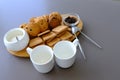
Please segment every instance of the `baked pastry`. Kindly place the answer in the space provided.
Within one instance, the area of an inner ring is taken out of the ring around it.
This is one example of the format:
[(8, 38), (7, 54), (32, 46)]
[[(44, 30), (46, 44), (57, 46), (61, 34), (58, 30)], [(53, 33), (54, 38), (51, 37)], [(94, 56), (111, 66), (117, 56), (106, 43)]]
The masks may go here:
[(46, 34), (50, 32), (50, 30), (46, 30), (46, 31), (40, 33), (36, 36), (40, 36), (39, 37)]
[(40, 44), (43, 44), (44, 43), (41, 37), (37, 37), (32, 39), (31, 39), (28, 46), (30, 47), (34, 47)]
[(38, 35), (39, 32), (40, 34), (40, 28), (38, 24), (33, 22), (31, 22), (27, 24), (24, 28), (30, 36), (30, 37), (33, 36), (31, 37), (36, 36)]
[(51, 30), (57, 34), (59, 34), (67, 30), (68, 30), (68, 26), (60, 25), (62, 26), (58, 26)]
[(54, 32), (50, 32), (42, 36), (42, 38), (45, 42), (49, 42), (56, 37), (56, 34)]
[(24, 27), (28, 24), (26, 23), (24, 23), (19, 26), (21, 28), (26, 28)]
[(31, 17), (33, 18), (30, 18), (29, 22), (35, 22), (36, 17)]
[(66, 40), (72, 37), (73, 36), (72, 33), (71, 33), (68, 31), (67, 31), (63, 34), (65, 35), (60, 36), (61, 41), (62, 40)]
[(40, 17), (35, 18), (34, 21), (34, 22), (38, 24), (40, 28), (40, 32), (43, 32), (48, 29), (48, 22), (47, 22), (45, 17), (40, 16)]
[(76, 36), (72, 35), (73, 36), (67, 39), (68, 41), (72, 41), (76, 38), (74, 37)]
[(49, 21), (49, 15), (42, 15), (44, 16), (41, 16), (45, 18), (48, 23)]
[(49, 25), (51, 29), (52, 29), (60, 25), (62, 21), (62, 17), (61, 17), (60, 13), (57, 12), (53, 12), (49, 14)]
[(51, 41), (46, 43), (48, 46), (53, 47), (56, 43), (60, 41), (60, 38), (55, 38)]

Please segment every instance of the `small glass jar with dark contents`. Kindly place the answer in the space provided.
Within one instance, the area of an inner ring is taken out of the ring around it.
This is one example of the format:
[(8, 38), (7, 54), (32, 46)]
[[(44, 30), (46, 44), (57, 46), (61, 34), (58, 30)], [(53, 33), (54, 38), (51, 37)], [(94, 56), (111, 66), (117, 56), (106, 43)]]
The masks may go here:
[(69, 17), (65, 18), (65, 22), (70, 23), (68, 24), (72, 24), (76, 22), (78, 20), (76, 18), (72, 16), (67, 16)]
[(74, 13), (67, 13), (69, 14), (65, 14), (65, 16), (63, 18), (63, 23), (68, 26), (73, 26), (77, 25), (80, 21), (80, 18), (78, 14)]

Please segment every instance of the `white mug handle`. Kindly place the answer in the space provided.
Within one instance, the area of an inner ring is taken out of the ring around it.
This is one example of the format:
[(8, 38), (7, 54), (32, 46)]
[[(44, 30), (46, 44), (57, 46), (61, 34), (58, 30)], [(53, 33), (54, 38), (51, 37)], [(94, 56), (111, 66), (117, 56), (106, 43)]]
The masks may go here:
[(32, 53), (33, 49), (29, 47), (28, 46), (26, 50), (29, 55)]
[(73, 43), (77, 48), (78, 44), (78, 40), (76, 38), (73, 42)]
[(78, 45), (84, 58), (85, 60), (86, 58), (86, 57), (82, 48), (78, 40), (79, 39), (75, 39), (73, 42), (73, 44), (77, 47)]

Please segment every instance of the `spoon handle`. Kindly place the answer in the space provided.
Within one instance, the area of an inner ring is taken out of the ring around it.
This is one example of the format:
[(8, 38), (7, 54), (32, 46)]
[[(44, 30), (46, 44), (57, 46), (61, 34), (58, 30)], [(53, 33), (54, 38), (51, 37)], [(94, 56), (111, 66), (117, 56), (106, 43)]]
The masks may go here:
[(84, 59), (86, 60), (86, 57), (84, 52), (81, 46), (80, 42), (78, 42), (78, 45), (82, 54)]
[(93, 44), (100, 48), (103, 48), (101, 46), (89, 37), (81, 31), (80, 31), (82, 35), (92, 42)]
[(86, 60), (86, 57), (81, 45), (78, 38), (77, 37), (75, 33), (75, 37), (76, 37), (79, 48), (82, 54), (84, 59)]

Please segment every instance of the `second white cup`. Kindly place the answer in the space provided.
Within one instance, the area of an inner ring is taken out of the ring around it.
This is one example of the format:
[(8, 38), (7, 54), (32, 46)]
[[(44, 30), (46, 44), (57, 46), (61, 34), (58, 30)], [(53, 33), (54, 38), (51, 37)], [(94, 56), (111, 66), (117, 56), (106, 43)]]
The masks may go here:
[(53, 48), (54, 53), (55, 57), (55, 60), (58, 66), (62, 68), (68, 68), (72, 66), (75, 61), (76, 57), (76, 44), (73, 44), (76, 42), (71, 43), (73, 42), (67, 41), (61, 41), (57, 43), (56, 43), (54, 47)]

